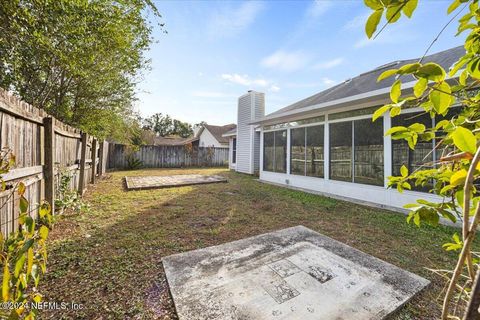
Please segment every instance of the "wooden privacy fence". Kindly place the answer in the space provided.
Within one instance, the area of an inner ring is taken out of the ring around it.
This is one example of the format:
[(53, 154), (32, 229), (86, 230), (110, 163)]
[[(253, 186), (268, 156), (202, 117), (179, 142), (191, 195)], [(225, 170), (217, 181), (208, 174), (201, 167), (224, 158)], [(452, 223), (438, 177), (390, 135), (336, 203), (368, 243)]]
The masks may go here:
[[(62, 174), (71, 174), (70, 189), (83, 194), (88, 183), (94, 183), (96, 176), (100, 176), (105, 172), (108, 143), (96, 139), (55, 119), (42, 110), (34, 107), (9, 94), (4, 90), (0, 88), (0, 148), (9, 150), (16, 158), (15, 167), (2, 177), (8, 185), (14, 186), (21, 181), (25, 184), (26, 188), (25, 196), (30, 204), (30, 215), (35, 218), (37, 214), (38, 203), (46, 199), (53, 207)], [(4, 236), (17, 229), (19, 212), (18, 203), (18, 196), (10, 190), (0, 192), (0, 229)]]
[(127, 169), (131, 168), (132, 159), (137, 159), (142, 167), (149, 168), (187, 167), (206, 166), (210, 167), (217, 166), (228, 166), (229, 148), (223, 148), (201, 147), (181, 146), (142, 146), (137, 150), (133, 150), (129, 147), (121, 144), (115, 144), (111, 143), (108, 147), (108, 169)]

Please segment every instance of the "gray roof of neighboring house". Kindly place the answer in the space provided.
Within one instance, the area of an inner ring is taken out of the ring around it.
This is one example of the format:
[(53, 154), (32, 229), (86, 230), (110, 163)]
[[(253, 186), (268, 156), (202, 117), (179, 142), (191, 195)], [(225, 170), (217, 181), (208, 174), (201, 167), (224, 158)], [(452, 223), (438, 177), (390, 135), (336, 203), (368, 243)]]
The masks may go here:
[(156, 136), (154, 140), (154, 144), (157, 145), (171, 146), (184, 145), (194, 141), (199, 139), (195, 137), (183, 138), (176, 136), (170, 136), (164, 137), (160, 136)]
[[(336, 100), (370, 92), (380, 89), (389, 88), (395, 80), (395, 77), (390, 77), (377, 83), (378, 76), (386, 70), (400, 67), (406, 64), (418, 62), (419, 58), (416, 59), (402, 60), (392, 62), (381, 66), (352, 78), (314, 95), (285, 107), (267, 115), (258, 121), (262, 121), (281, 117), (285, 112), (293, 113), (297, 110), (328, 102), (332, 102)], [(459, 58), (465, 54), (465, 50), (463, 46), (460, 46), (423, 57), (422, 63), (434, 62), (440, 65), (447, 71)], [(414, 81), (413, 76), (409, 75), (400, 77), (402, 83)]]
[[(236, 124), (229, 124), (222, 126), (218, 126), (205, 124), (204, 126), (215, 138), (219, 143), (226, 144), (229, 142), (228, 137), (223, 137), (224, 134), (234, 129), (236, 130)], [(201, 132), (199, 132), (200, 136)]]

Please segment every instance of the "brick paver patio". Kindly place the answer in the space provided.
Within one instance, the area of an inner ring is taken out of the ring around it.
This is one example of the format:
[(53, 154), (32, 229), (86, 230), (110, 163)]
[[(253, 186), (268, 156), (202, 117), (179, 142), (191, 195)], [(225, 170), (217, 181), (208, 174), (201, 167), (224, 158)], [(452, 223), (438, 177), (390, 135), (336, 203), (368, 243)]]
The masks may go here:
[(160, 188), (176, 187), (181, 186), (201, 184), (215, 183), (222, 182), (227, 182), (227, 179), (221, 176), (215, 175), (209, 176), (205, 175), (193, 174), (187, 175), (158, 176), (145, 176), (125, 177), (126, 185), (128, 190), (138, 190)]

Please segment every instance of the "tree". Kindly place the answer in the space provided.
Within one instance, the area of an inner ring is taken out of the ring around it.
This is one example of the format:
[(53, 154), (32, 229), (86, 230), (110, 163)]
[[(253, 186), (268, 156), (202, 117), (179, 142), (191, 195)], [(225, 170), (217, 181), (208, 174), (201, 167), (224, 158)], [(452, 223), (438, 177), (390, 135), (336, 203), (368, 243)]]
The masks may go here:
[(99, 137), (110, 135), (124, 135), (125, 119), (132, 116), (132, 104), (135, 99), (135, 87), (141, 76), (142, 71), (148, 69), (148, 61), (144, 55), (152, 40), (151, 36), (152, 26), (147, 21), (145, 15), (147, 8), (160, 18), (158, 11), (150, 0), (115, 1), (111, 0), (67, 0), (57, 1), (35, 0), (5, 0), (0, 2), (0, 86), (14, 92), (27, 102), (43, 109), (62, 121)]
[(143, 127), (145, 130), (149, 130), (153, 131), (162, 137), (172, 135), (177, 135), (181, 137), (186, 138), (193, 134), (193, 130), (190, 124), (176, 119), (172, 119), (169, 115), (164, 115), (161, 113), (157, 113), (147, 118), (143, 119)]
[[(452, 317), (458, 319), (458, 315), (450, 313), (451, 300), (456, 289), (461, 290), (459, 297), (465, 297), (469, 305), (463, 319), (478, 319), (480, 302), (479, 259), (472, 250), (472, 245), (480, 219), (480, 195), (474, 182), (480, 178), (480, 95), (477, 88), (480, 82), (480, 12), (477, 0), (454, 0), (448, 8), (448, 14), (456, 13), (448, 24), (466, 8), (467, 12), (459, 19), (458, 34), (469, 32), (464, 45), (466, 52), (454, 65), (448, 73), (438, 64), (417, 62), (384, 72), (379, 76), (378, 81), (396, 75), (414, 75), (416, 82), (412, 94), (403, 89), (400, 78), (393, 83), (390, 94), (391, 103), (381, 107), (373, 114), (373, 121), (385, 114), (393, 117), (399, 115), (405, 108), (420, 107), (433, 118), (437, 116), (445, 118), (433, 128), (428, 128), (418, 122), (407, 127), (393, 127), (386, 133), (393, 139), (403, 139), (407, 141), (410, 148), (414, 150), (418, 141), (437, 141), (435, 148), (437, 153), (442, 155), (432, 169), (419, 169), (410, 173), (405, 166), (401, 168), (401, 177), (389, 177), (389, 186), (397, 188), (400, 193), (405, 189), (411, 189), (412, 184), (425, 186), (433, 181), (433, 187), (429, 191), (442, 197), (443, 201), (436, 203), (420, 199), (415, 203), (406, 206), (410, 211), (406, 222), (412, 222), (419, 226), (423, 223), (438, 225), (441, 216), (454, 222), (459, 218), (462, 222), (462, 238), (455, 234), (451, 243), (443, 244), (447, 251), (454, 250), (459, 252), (459, 258), (454, 270), (445, 274), (451, 278), (444, 299), (442, 314), (442, 320)], [(365, 4), (373, 11), (366, 23), (365, 30), (368, 37), (373, 37), (381, 20), (385, 14), (386, 22), (375, 37), (390, 23), (398, 21), (402, 15), (411, 17), (417, 6), (417, 0), (364, 0)], [(457, 101), (461, 105), (452, 117), (447, 115)], [(446, 28), (444, 27), (430, 45), (427, 51)], [(466, 268), (466, 275), (462, 274)]]

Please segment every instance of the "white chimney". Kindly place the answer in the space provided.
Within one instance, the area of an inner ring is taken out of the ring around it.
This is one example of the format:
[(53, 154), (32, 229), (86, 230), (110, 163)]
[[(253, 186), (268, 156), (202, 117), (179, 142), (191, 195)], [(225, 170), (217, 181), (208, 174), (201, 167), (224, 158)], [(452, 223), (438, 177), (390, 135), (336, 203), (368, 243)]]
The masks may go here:
[(238, 100), (237, 129), (237, 146), (236, 167), (236, 171), (249, 174), (253, 174), (259, 171), (260, 147), (260, 133), (255, 131), (255, 126), (250, 124), (252, 122), (264, 116), (265, 114), (265, 94), (260, 92), (249, 90), (247, 94), (241, 96)]

